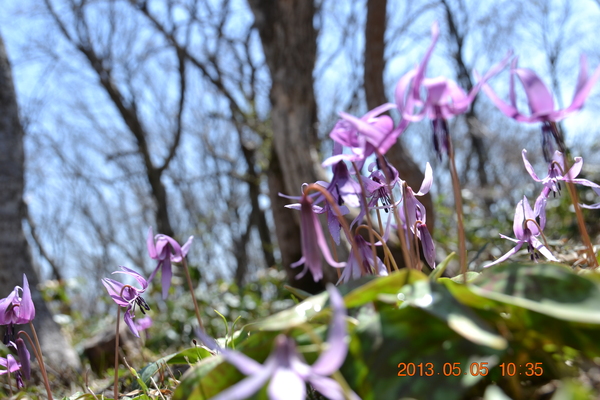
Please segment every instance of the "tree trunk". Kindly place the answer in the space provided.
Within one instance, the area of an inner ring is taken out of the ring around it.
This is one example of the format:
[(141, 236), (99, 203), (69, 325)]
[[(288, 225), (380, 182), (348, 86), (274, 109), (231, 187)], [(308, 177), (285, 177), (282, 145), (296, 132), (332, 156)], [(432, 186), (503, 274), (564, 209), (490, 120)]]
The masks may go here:
[(24, 133), (19, 120), (18, 109), (9, 61), (2, 38), (0, 36), (0, 188), (0, 258), (0, 297), (5, 297), (17, 286), (22, 286), (23, 274), (26, 274), (29, 282), (36, 311), (34, 323), (39, 336), (46, 361), (54, 370), (63, 371), (73, 368), (79, 369), (81, 365), (78, 356), (63, 336), (59, 327), (54, 321), (50, 311), (44, 302), (40, 293), (36, 288), (40, 282), (33, 266), (30, 251), (23, 232), (22, 223), (27, 214), (23, 200), (24, 182), (24, 154), (23, 139)]
[[(313, 291), (323, 289), (323, 282), (314, 283), (309, 273), (301, 280), (294, 279), (302, 268), (290, 269), (290, 264), (298, 260), (301, 255), (300, 231), (297, 214), (294, 218), (288, 213), (283, 213), (277, 208), (284, 204), (277, 196), (277, 190), (290, 194), (299, 194), (302, 184), (315, 182), (319, 174), (319, 163), (316, 158), (317, 120), (317, 110), (313, 87), (313, 70), (315, 65), (317, 45), (317, 33), (313, 25), (315, 10), (314, 1), (304, 0), (248, 0), (255, 17), (255, 23), (260, 35), (267, 64), (269, 68), (272, 81), (270, 96), (272, 107), (271, 114), (273, 134), (273, 155), (269, 172), (270, 194), (273, 210), (277, 236), (283, 264), (293, 285)], [(328, 273), (333, 272), (330, 268), (324, 268), (326, 280)]]
[[(385, 94), (383, 77), (385, 66), (384, 52), (385, 48), (386, 10), (387, 0), (368, 0), (367, 5), (367, 18), (365, 30), (364, 84), (368, 109), (372, 109), (387, 102)], [(387, 153), (387, 157), (391, 164), (398, 170), (400, 178), (406, 181), (416, 191), (421, 185), (424, 175), (408, 153), (399, 139)], [(419, 199), (426, 208), (427, 218), (428, 231), (433, 232), (435, 218), (432, 199), (429, 193)], [(397, 261), (403, 259), (398, 257)]]

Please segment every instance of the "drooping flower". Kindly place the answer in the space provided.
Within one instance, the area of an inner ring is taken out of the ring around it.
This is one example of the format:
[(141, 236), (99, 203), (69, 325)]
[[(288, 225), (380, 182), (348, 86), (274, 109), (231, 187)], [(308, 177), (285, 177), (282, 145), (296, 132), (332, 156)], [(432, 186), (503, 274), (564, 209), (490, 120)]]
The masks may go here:
[(21, 372), (21, 364), (16, 360), (12, 354), (8, 354), (6, 358), (0, 357), (0, 371), (0, 375), (10, 374), (14, 373), (18, 388), (20, 389), (24, 387), (24, 383), (22, 379)]
[[(341, 216), (348, 214), (349, 212), (346, 204), (351, 207), (360, 207), (360, 196), (361, 188), (359, 183), (353, 179), (344, 161), (341, 161), (333, 166), (333, 175), (331, 182), (317, 181), (316, 183), (327, 190), (337, 205)], [(340, 245), (340, 235), (341, 225), (338, 218), (336, 208), (331, 206), (325, 199), (324, 195), (320, 193), (314, 193), (309, 196), (313, 199), (313, 211), (317, 214), (326, 213), (328, 226), (329, 231), (336, 244)], [(300, 203), (296, 203), (284, 206), (287, 208), (298, 210), (302, 209)], [(280, 193), (279, 196), (298, 201), (301, 200), (302, 196), (289, 196)], [(324, 202), (322, 207), (316, 204)]]
[(559, 260), (553, 256), (549, 249), (537, 238), (542, 235), (545, 218), (540, 220), (539, 225), (535, 220), (539, 216), (531, 207), (526, 197), (517, 204), (513, 225), (513, 229), (516, 239), (499, 234), (503, 238), (514, 242), (518, 244), (504, 255), (493, 262), (484, 266), (485, 268), (502, 262), (518, 252), (524, 244), (527, 244), (531, 260), (538, 261), (540, 253), (545, 256), (548, 260), (558, 262)]
[(301, 273), (297, 275), (297, 279), (301, 278), (309, 269), (316, 283), (323, 277), (321, 254), (330, 265), (336, 267), (344, 267), (345, 263), (336, 262), (331, 255), (320, 224), (314, 210), (311, 198), (307, 195), (303, 195), (300, 200), (301, 222), (301, 239), (302, 255), (301, 259), (291, 265), (292, 269), (303, 264), (305, 267)]
[(124, 315), (124, 320), (134, 335), (139, 338), (138, 329), (135, 320), (135, 307), (137, 304), (143, 314), (151, 308), (141, 296), (146, 290), (148, 286), (148, 281), (138, 273), (124, 266), (120, 266), (121, 271), (116, 271), (112, 274), (121, 273), (134, 277), (141, 286), (141, 288), (137, 288), (130, 285), (119, 282), (109, 278), (102, 279), (103, 284), (111, 297), (119, 306), (127, 308)]
[[(517, 57), (511, 62), (509, 96), (510, 104), (501, 99), (492, 89), (489, 85), (484, 83), (482, 88), (496, 106), (507, 116), (521, 122), (533, 123), (542, 122), (542, 142), (545, 161), (550, 162), (555, 149), (553, 141), (561, 152), (567, 151), (564, 141), (555, 123), (565, 118), (571, 114), (581, 109), (593, 86), (600, 77), (600, 65), (594, 72), (592, 76), (588, 77), (588, 69), (586, 56), (582, 55), (580, 61), (580, 70), (572, 102), (568, 107), (556, 111), (553, 96), (538, 75), (528, 68), (517, 68)], [(518, 111), (515, 88), (515, 74), (519, 79), (523, 86), (527, 98), (530, 111), (529, 115)]]
[(180, 246), (173, 238), (163, 234), (157, 234), (154, 238), (152, 227), (150, 227), (148, 232), (147, 241), (147, 246), (150, 257), (158, 262), (157, 266), (148, 280), (152, 281), (160, 268), (161, 272), (162, 291), (163, 299), (167, 298), (171, 283), (172, 273), (171, 262), (181, 262), (188, 252), (193, 240), (193, 236), (190, 236), (184, 245)]
[(14, 346), (17, 350), (17, 353), (19, 357), (19, 363), (21, 366), (21, 370), (25, 378), (26, 379), (30, 379), (30, 354), (27, 348), (23, 339), (18, 337), (15, 342)]
[(370, 111), (362, 117), (358, 118), (344, 112), (339, 113), (342, 119), (337, 122), (330, 135), (334, 142), (350, 149), (352, 154), (341, 154), (342, 147), (336, 146), (336, 154), (324, 161), (322, 165), (324, 167), (335, 164), (343, 160), (356, 162), (359, 168), (362, 168), (367, 157), (376, 152), (382, 155), (386, 153), (389, 149), (396, 141), (408, 124), (403, 123), (395, 129), (393, 121), (388, 115), (380, 115), (396, 106), (391, 103), (386, 103)]
[(370, 245), (361, 235), (357, 234), (354, 239), (354, 242), (361, 257), (362, 261), (362, 267), (359, 263), (355, 256), (354, 251), (350, 251), (347, 263), (337, 283), (338, 284), (347, 282), (351, 280), (355, 280), (363, 276), (363, 271), (370, 275), (383, 276), (387, 276), (388, 272), (386, 267), (379, 257), (377, 257), (374, 263), (373, 254)]
[[(425, 78), (425, 72), (434, 48), (439, 36), (439, 27), (436, 21), (432, 26), (432, 41), (420, 64), (405, 74), (399, 81), (395, 90), (396, 105), (405, 121), (416, 122), (428, 117), (432, 121), (433, 143), (436, 152), (441, 159), (443, 154), (448, 154), (451, 144), (446, 120), (466, 112), (473, 101), (482, 84), (500, 71), (508, 61), (508, 57), (491, 69), (480, 82), (473, 87), (468, 94), (453, 80), (443, 77)], [(425, 98), (421, 97), (424, 92)]]
[(149, 316), (145, 316), (145, 317), (133, 320), (136, 328), (138, 332), (145, 330), (149, 328), (153, 325), (153, 321), (151, 317)]
[(535, 181), (540, 182), (547, 188), (547, 193), (553, 192), (554, 194), (558, 193), (560, 195), (561, 186), (560, 181), (583, 185), (593, 188), (600, 189), (600, 185), (597, 184), (586, 179), (576, 178), (582, 170), (583, 160), (581, 157), (574, 157), (574, 163), (568, 171), (565, 171), (566, 169), (564, 154), (556, 150), (548, 167), (548, 175), (542, 179), (538, 178), (531, 164), (527, 158), (527, 152), (524, 148), (522, 155), (525, 167), (528, 172)]
[(419, 190), (416, 194), (409, 185), (404, 185), (404, 194), (403, 194), (404, 207), (401, 207), (402, 213), (406, 207), (406, 214), (405, 221), (413, 235), (421, 241), (425, 259), (431, 268), (435, 268), (435, 247), (433, 241), (426, 224), (426, 210), (424, 206), (415, 196), (423, 196), (428, 193), (433, 182), (432, 168), (427, 162), (423, 181)]
[(0, 325), (7, 326), (4, 338), (3, 343), (7, 344), (15, 338), (14, 325), (26, 324), (32, 321), (35, 316), (35, 309), (26, 275), (23, 273), (23, 287), (17, 286), (14, 289), (7, 297), (0, 300)]
[[(267, 389), (269, 400), (302, 400), (306, 398), (306, 383), (308, 383), (324, 396), (332, 400), (341, 400), (345, 399), (343, 390), (339, 383), (328, 376), (339, 370), (345, 359), (348, 348), (346, 337), (345, 317), (346, 311), (342, 297), (334, 286), (329, 284), (327, 288), (329, 293), (333, 314), (329, 329), (326, 348), (312, 365), (308, 365), (297, 351), (294, 339), (280, 334), (275, 340), (275, 347), (263, 365), (241, 353), (221, 348), (221, 355), (248, 377), (215, 396), (211, 400), (239, 400), (249, 398), (270, 380)], [(352, 399), (358, 399), (356, 395), (352, 392)]]

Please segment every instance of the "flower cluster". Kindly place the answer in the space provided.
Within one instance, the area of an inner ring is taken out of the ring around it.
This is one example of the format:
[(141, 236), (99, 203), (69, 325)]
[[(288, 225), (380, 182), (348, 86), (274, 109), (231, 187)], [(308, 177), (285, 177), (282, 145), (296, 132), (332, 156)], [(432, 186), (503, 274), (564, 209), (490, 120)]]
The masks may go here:
[(26, 275), (24, 273), (23, 278), (23, 287), (17, 286), (14, 289), (6, 298), (0, 299), (0, 325), (5, 326), (5, 332), (3, 342), (7, 347), (16, 351), (18, 355), (18, 360), (12, 354), (8, 354), (5, 358), (0, 357), (0, 375), (14, 374), (18, 389), (24, 387), (23, 376), (28, 380), (30, 376), (30, 355), (24, 342), (15, 332), (15, 325), (27, 324), (34, 320), (35, 314), (35, 309)]
[(161, 270), (162, 291), (163, 299), (167, 298), (171, 282), (172, 272), (172, 263), (182, 262), (188, 252), (194, 237), (192, 235), (182, 247), (171, 237), (161, 234), (154, 236), (150, 226), (147, 238), (147, 247), (150, 257), (159, 263), (147, 280), (141, 274), (127, 267), (120, 266), (121, 271), (116, 271), (112, 274), (118, 273), (131, 276), (140, 284), (139, 288), (107, 278), (102, 279), (102, 283), (115, 303), (121, 307), (125, 307), (124, 321), (135, 336), (139, 338), (139, 331), (146, 329), (153, 323), (149, 317), (145, 317), (139, 320), (135, 320), (136, 305), (144, 315), (151, 308), (141, 296), (146, 290), (158, 271)]
[[(512, 51), (483, 76), (474, 71), (476, 83), (468, 93), (453, 80), (443, 77), (427, 78), (426, 70), (439, 36), (438, 23), (433, 24), (431, 42), (421, 62), (399, 79), (395, 91), (395, 103), (386, 103), (358, 117), (342, 112), (329, 137), (334, 141), (333, 154), (321, 164), (334, 170), (331, 183), (322, 182), (304, 187), (322, 193), (305, 193), (300, 197), (282, 196), (301, 201), (286, 207), (301, 210), (302, 258), (291, 266), (305, 265), (300, 277), (310, 270), (316, 282), (323, 277), (322, 257), (333, 267), (344, 269), (340, 276), (339, 283), (355, 279), (365, 274), (386, 275), (390, 269), (376, 254), (373, 236), (369, 240), (349, 230), (367, 217), (370, 230), (377, 227), (370, 221), (375, 213), (382, 228), (380, 210), (393, 211), (399, 236), (412, 256), (405, 258), (419, 269), (419, 242), (422, 250), (422, 257), (431, 268), (436, 268), (436, 254), (434, 244), (426, 223), (426, 209), (416, 198), (428, 193), (433, 182), (431, 166), (427, 163), (424, 182), (418, 192), (414, 192), (398, 174), (397, 170), (386, 160), (385, 155), (411, 123), (428, 118), (432, 125), (433, 146), (440, 160), (445, 156), (453, 159), (452, 143), (447, 120), (467, 111), (480, 90), (484, 91), (502, 112), (517, 121), (542, 124), (542, 147), (549, 166), (548, 177), (538, 179), (523, 150), (524, 165), (532, 178), (544, 185), (533, 210), (525, 197), (516, 207), (514, 226), (515, 239), (502, 236), (517, 243), (516, 247), (488, 266), (504, 261), (526, 244), (533, 260), (537, 260), (540, 253), (550, 260), (557, 260), (542, 242), (547, 197), (560, 193), (560, 181), (588, 186), (600, 194), (600, 186), (590, 181), (576, 178), (581, 170), (582, 160), (576, 156), (574, 165), (567, 171), (563, 153), (566, 148), (556, 122), (582, 108), (585, 99), (600, 76), (600, 66), (588, 77), (586, 58), (582, 57), (578, 81), (571, 105), (562, 110), (555, 110), (552, 95), (537, 75), (531, 70), (517, 67), (517, 57), (512, 58)], [(339, 245), (344, 216), (352, 213), (351, 208), (359, 208), (345, 236), (352, 249), (346, 263), (333, 259), (317, 217), (318, 214), (326, 213), (329, 232), (335, 244)], [(491, 88), (488, 82), (510, 64), (510, 103), (504, 102)], [(521, 81), (528, 100), (530, 115), (518, 111), (515, 90), (515, 76)], [(402, 118), (397, 124), (385, 113), (396, 109)], [(369, 175), (362, 175), (362, 169), (370, 156), (376, 159), (368, 168)], [(459, 208), (460, 190), (456, 190), (457, 214)], [(394, 201), (394, 189), (400, 192), (398, 202)], [(598, 203), (587, 208), (600, 208)]]

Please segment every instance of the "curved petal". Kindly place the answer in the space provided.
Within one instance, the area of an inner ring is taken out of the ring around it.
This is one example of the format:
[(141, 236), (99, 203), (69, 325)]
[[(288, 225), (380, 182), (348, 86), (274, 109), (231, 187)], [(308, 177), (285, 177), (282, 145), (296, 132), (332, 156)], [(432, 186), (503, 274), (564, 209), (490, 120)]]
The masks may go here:
[(429, 266), (434, 269), (436, 265), (435, 254), (435, 248), (433, 240), (425, 224), (418, 224), (418, 229), (420, 234), (420, 238), (425, 259)]
[(415, 77), (413, 81), (412, 93), (412, 97), (416, 99), (420, 99), (420, 88), (425, 72), (428, 63), (438, 39), (439, 35), (439, 26), (436, 20), (432, 25), (431, 33), (432, 35), (432, 39), (431, 43), (418, 67)]
[(598, 66), (591, 77), (587, 80), (587, 63), (584, 55), (582, 55), (580, 68), (580, 72), (577, 84), (572, 103), (557, 116), (557, 119), (561, 119), (565, 117), (569, 114), (580, 109), (596, 82), (600, 77), (600, 66)]
[(189, 251), (190, 248), (193, 240), (194, 238), (194, 236), (190, 236), (183, 246), (181, 246), (181, 253), (182, 257), (185, 257)]
[(246, 399), (250, 397), (260, 389), (267, 381), (271, 375), (272, 371), (269, 369), (263, 368), (255, 374), (251, 375), (213, 397), (210, 400), (237, 400)]
[(388, 111), (394, 108), (396, 108), (396, 105), (392, 103), (386, 103), (384, 104), (379, 106), (367, 112), (361, 119), (368, 121), (372, 118), (376, 117), (383, 113)]
[(418, 193), (415, 194), (418, 196), (422, 196), (428, 193), (432, 185), (433, 177), (432, 173), (432, 169), (429, 163), (429, 161), (426, 165), (426, 167), (424, 175), (424, 179)]
[(412, 106), (412, 102), (410, 99), (410, 87), (417, 72), (417, 68), (414, 68), (402, 76), (398, 82), (395, 89), (395, 97), (396, 105), (400, 113), (403, 114), (405, 113), (412, 114), (413, 111)]
[(323, 375), (330, 375), (341, 367), (347, 355), (348, 345), (346, 341), (346, 323), (345, 319), (346, 311), (344, 301), (341, 295), (334, 285), (328, 283), (327, 288), (329, 295), (333, 314), (329, 329), (327, 340), (328, 347), (320, 355), (311, 368), (312, 374)]
[(147, 247), (149, 254), (152, 259), (157, 259), (157, 253), (154, 241), (154, 238), (153, 231), (152, 227), (149, 227), (147, 238)]
[(514, 73), (518, 76), (522, 83), (528, 100), (528, 102), (532, 115), (548, 114), (554, 111), (554, 105), (553, 96), (542, 81), (532, 70), (524, 68), (514, 69)]
[(527, 150), (523, 148), (522, 152), (522, 156), (525, 167), (527, 171), (530, 175), (535, 181), (540, 182), (542, 181), (537, 175), (535, 172), (533, 167), (527, 158)]
[(534, 236), (532, 239), (532, 243), (533, 247), (537, 250), (549, 260), (552, 261), (559, 262), (559, 261), (543, 243), (536, 238)]
[(169, 258), (166, 258), (163, 262), (161, 273), (162, 274), (161, 279), (163, 300), (167, 298), (171, 283), (172, 273), (171, 262)]
[[(341, 161), (353, 161), (355, 162), (363, 159), (368, 155), (360, 154), (361, 155), (353, 154), (340, 154), (328, 158), (320, 165), (325, 168), (326, 167), (336, 164)], [(286, 196), (281, 196), (284, 197)]]
[(19, 317), (16, 323), (19, 324), (24, 324), (28, 323), (34, 319), (35, 315), (35, 309), (30, 290), (27, 278), (25, 274), (23, 274), (23, 293), (18, 312)]
[(345, 399), (343, 390), (338, 382), (330, 378), (316, 375), (314, 375), (309, 377), (309, 383), (321, 394), (330, 400), (343, 400)]
[(30, 379), (30, 354), (27, 348), (23, 339), (19, 337), (16, 341), (17, 352), (19, 357), (19, 360), (21, 365), (21, 369), (26, 380)]
[(525, 116), (520, 113), (516, 107), (507, 103), (499, 97), (487, 83), (482, 85), (481, 89), (483, 90), (500, 111), (510, 118), (517, 119)]
[(130, 307), (128, 307), (124, 315), (124, 320), (127, 325), (132, 333), (137, 337), (140, 338), (139, 333), (135, 323), (133, 319), (134, 317), (133, 313), (133, 309)]
[(520, 242), (519, 244), (508, 252), (493, 262), (489, 264), (483, 266), (483, 268), (487, 268), (494, 265), (498, 264), (504, 261), (519, 251), (523, 244), (523, 242)]
[(124, 284), (109, 278), (103, 278), (102, 281), (103, 284), (107, 290), (110, 296), (119, 306), (124, 307), (129, 306), (129, 302), (125, 301), (121, 296), (121, 292), (123, 288)]
[[(221, 354), (226, 361), (233, 365), (241, 372), (246, 375), (251, 375), (260, 373), (266, 367), (253, 359), (240, 352), (223, 348), (221, 350)], [(214, 344), (218, 347), (215, 341)], [(202, 341), (206, 344), (205, 340)]]
[(304, 380), (302, 379), (290, 369), (286, 368), (277, 368), (274, 373), (267, 390), (270, 400), (304, 400), (306, 395), (306, 386)]
[(135, 278), (142, 288), (139, 292), (142, 293), (146, 290), (148, 286), (148, 282), (142, 275), (135, 271), (124, 266), (119, 266), (119, 268), (123, 271), (114, 271), (113, 274), (126, 274), (131, 276)]
[(523, 205), (524, 200), (520, 200), (515, 209), (515, 214), (513, 224), (513, 230), (517, 239), (522, 240), (524, 239), (524, 234), (523, 223), (525, 220), (524, 203)]
[(600, 189), (600, 185), (597, 184), (586, 179), (572, 179), (571, 182), (577, 184), (589, 187), (594, 188)]
[(583, 163), (583, 159), (580, 157), (575, 157), (574, 159), (574, 163), (569, 170), (564, 174), (563, 179), (566, 181), (571, 181), (577, 177), (580, 173), (582, 169)]

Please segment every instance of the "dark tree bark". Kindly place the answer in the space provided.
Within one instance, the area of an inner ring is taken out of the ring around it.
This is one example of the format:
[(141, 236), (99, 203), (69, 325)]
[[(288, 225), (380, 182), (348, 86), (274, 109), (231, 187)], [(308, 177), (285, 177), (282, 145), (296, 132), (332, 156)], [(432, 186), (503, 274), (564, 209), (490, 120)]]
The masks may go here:
[[(489, 183), (486, 167), (488, 159), (487, 147), (484, 142), (483, 125), (479, 120), (475, 111), (475, 105), (477, 98), (476, 96), (471, 106), (465, 115), (472, 151), (467, 158), (467, 167), (465, 170), (465, 177), (469, 170), (472, 162), (473, 155), (477, 157), (476, 171), (480, 187), (487, 187)], [(470, 68), (468, 67), (464, 57), (464, 43), (466, 32), (461, 32), (458, 27), (457, 17), (452, 11), (449, 5), (445, 0), (440, 0), (443, 6), (451, 40), (455, 46), (452, 55), (457, 67), (457, 77), (460, 84), (466, 91), (470, 91), (474, 86), (469, 72)], [(460, 24), (466, 27), (466, 21)]]
[[(278, 191), (294, 194), (299, 193), (302, 184), (317, 181), (319, 164), (316, 159), (317, 124), (317, 111), (313, 85), (313, 70), (315, 65), (317, 45), (317, 32), (313, 25), (315, 10), (314, 1), (302, 0), (248, 0), (255, 17), (255, 23), (260, 35), (266, 60), (272, 80), (270, 95), (272, 107), (271, 113), (273, 136), (273, 149), (269, 174), (270, 195), (273, 211), (277, 236), (283, 264), (293, 285), (312, 292), (323, 290), (323, 282), (314, 282), (309, 272), (300, 280), (295, 279), (301, 268), (291, 269), (290, 265), (301, 257), (300, 231), (297, 216), (293, 217), (281, 208), (286, 202), (278, 197)], [(331, 272), (331, 268), (325, 268), (326, 274)]]
[(26, 274), (29, 282), (36, 311), (34, 323), (47, 361), (56, 371), (65, 371), (71, 368), (80, 369), (80, 362), (78, 356), (63, 336), (59, 327), (54, 321), (50, 311), (44, 302), (40, 293), (36, 288), (40, 281), (34, 269), (29, 248), (21, 225), (26, 217), (26, 207), (23, 200), (24, 182), (24, 163), (23, 130), (19, 120), (19, 114), (9, 61), (2, 38), (0, 36), (0, 188), (0, 258), (0, 297), (6, 297), (17, 285), (22, 286), (23, 274)]
[[(367, 5), (367, 18), (365, 30), (364, 84), (368, 109), (372, 109), (387, 102), (385, 93), (383, 77), (385, 66), (385, 39), (387, 0), (368, 0)], [(398, 171), (401, 178), (407, 181), (408, 185), (417, 190), (421, 185), (424, 175), (408, 153), (399, 139), (394, 146), (387, 152), (387, 158)], [(432, 232), (435, 220), (432, 198), (429, 193), (419, 199), (426, 208), (428, 229)], [(402, 260), (401, 256), (398, 260)]]

